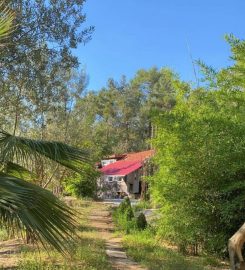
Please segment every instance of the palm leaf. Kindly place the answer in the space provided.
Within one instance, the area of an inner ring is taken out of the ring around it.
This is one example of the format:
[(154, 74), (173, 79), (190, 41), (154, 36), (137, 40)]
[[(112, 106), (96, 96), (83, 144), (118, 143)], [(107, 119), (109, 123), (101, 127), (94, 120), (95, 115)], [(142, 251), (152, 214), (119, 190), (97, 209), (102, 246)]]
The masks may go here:
[(88, 152), (76, 148), (60, 142), (52, 141), (46, 141), (29, 139), (16, 136), (10, 134), (4, 131), (0, 131), (0, 161), (4, 163), (10, 161), (15, 160), (19, 163), (23, 164), (34, 158), (39, 158), (43, 156), (77, 172), (82, 173), (83, 171), (84, 162), (88, 163)]
[(31, 234), (33, 238), (40, 241), (45, 246), (47, 242), (60, 252), (66, 252), (66, 247), (65, 243), (68, 243), (68, 239), (72, 239), (76, 226), (76, 222), (74, 219), (74, 213), (71, 209), (58, 199), (50, 192), (38, 186), (15, 177), (0, 173), (0, 221), (8, 228), (26, 229)]
[(0, 38), (3, 38), (10, 34), (13, 30), (13, 22), (15, 18), (15, 13), (12, 11), (7, 7), (5, 2), (2, 2), (0, 5)]
[(12, 176), (19, 178), (24, 179), (27, 181), (31, 181), (38, 178), (36, 174), (23, 167), (15, 163), (11, 162), (7, 162), (7, 163), (4, 167), (4, 172), (9, 175)]

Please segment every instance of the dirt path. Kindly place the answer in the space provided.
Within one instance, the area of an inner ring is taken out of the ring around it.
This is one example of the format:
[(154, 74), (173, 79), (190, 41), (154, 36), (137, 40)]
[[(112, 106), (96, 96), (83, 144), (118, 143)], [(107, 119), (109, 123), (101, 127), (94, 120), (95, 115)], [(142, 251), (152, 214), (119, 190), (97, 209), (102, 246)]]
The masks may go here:
[(22, 247), (24, 242), (19, 239), (11, 239), (13, 240), (2, 241), (0, 244), (0, 268), (3, 269), (15, 269), (17, 266), (19, 260), (18, 255), (20, 252), (21, 245)]
[[(111, 264), (112, 262), (113, 269), (122, 270), (148, 270), (144, 268), (128, 258), (121, 244), (122, 240), (120, 237), (114, 237), (114, 230), (112, 221), (109, 210), (109, 206), (102, 203), (96, 203), (89, 218), (91, 226), (95, 229), (100, 232), (100, 237), (106, 241), (106, 252), (109, 257)], [(98, 207), (95, 206), (98, 205)]]

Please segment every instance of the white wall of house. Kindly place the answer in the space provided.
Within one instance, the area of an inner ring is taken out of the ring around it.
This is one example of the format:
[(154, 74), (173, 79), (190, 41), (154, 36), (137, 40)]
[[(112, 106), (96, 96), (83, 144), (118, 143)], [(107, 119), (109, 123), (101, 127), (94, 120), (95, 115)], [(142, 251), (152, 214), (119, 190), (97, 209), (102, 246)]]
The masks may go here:
[(101, 163), (102, 167), (106, 166), (113, 163), (117, 161), (116, 159), (108, 159), (104, 160), (101, 160)]
[(119, 193), (124, 193), (128, 195), (138, 194), (140, 191), (140, 181), (142, 172), (141, 168), (131, 173), (126, 176), (114, 175), (101, 175), (100, 179), (98, 179), (98, 187), (105, 190), (101, 193), (101, 197), (108, 198), (112, 198), (118, 196)]
[(106, 199), (118, 198), (118, 195), (123, 193), (127, 195), (129, 195), (128, 191), (127, 190), (127, 186), (125, 182), (122, 177), (119, 176), (101, 175), (97, 182), (97, 189), (98, 187), (97, 195), (101, 198), (108, 198)]
[(116, 175), (106, 175), (104, 176), (104, 180), (107, 184), (111, 184), (110, 183), (117, 187), (117, 191), (120, 192), (124, 192), (128, 194), (127, 186), (124, 179), (124, 176)]

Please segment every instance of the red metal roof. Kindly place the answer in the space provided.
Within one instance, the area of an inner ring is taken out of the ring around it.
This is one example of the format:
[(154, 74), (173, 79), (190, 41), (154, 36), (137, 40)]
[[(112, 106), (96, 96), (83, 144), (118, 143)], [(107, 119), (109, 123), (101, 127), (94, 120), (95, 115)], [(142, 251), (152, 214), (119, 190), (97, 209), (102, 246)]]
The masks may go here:
[(134, 171), (135, 171), (141, 167), (142, 167), (142, 163), (138, 161), (122, 160), (116, 162), (103, 167), (103, 168), (100, 169), (101, 172), (106, 175), (115, 175), (124, 176), (129, 174)]

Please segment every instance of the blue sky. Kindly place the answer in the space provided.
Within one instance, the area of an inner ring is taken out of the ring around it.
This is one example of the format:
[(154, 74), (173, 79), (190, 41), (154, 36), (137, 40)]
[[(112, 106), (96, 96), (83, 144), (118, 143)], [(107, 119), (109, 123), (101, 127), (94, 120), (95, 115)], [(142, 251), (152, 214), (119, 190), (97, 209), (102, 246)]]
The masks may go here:
[(86, 25), (95, 25), (95, 31), (90, 42), (84, 46), (80, 45), (75, 53), (79, 58), (81, 65), (85, 66), (89, 77), (89, 89), (97, 90), (106, 85), (108, 78), (119, 80), (123, 74), (129, 79), (133, 77), (137, 70), (143, 68), (147, 69), (154, 66), (159, 67), (168, 66), (174, 70), (186, 81), (194, 80), (194, 76), (188, 46), (194, 59), (200, 59), (208, 64), (218, 68), (229, 65), (229, 48), (224, 39), (225, 33), (232, 33), (241, 38), (245, 38), (245, 0), (173, 0), (169, 1), (163, 0), (87, 0), (84, 7), (87, 17)]

